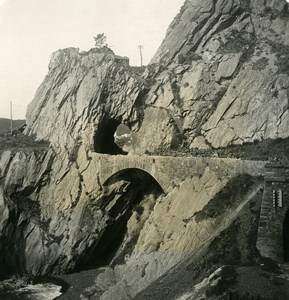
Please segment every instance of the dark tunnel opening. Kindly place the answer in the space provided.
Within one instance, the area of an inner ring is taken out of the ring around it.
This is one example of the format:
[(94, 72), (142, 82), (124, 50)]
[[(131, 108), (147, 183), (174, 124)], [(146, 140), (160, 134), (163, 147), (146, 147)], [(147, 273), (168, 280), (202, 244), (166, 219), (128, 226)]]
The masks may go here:
[(283, 244), (284, 258), (284, 262), (289, 262), (289, 209), (286, 213), (286, 214), (283, 225)]
[(115, 257), (123, 243), (127, 232), (127, 224), (133, 212), (147, 195), (153, 195), (156, 197), (164, 192), (158, 182), (148, 173), (139, 169), (132, 168), (123, 170), (113, 175), (103, 184), (104, 192), (103, 196), (101, 200), (100, 208), (108, 218), (106, 226), (102, 232), (99, 239), (94, 242), (89, 249), (86, 250), (76, 267), (77, 271), (105, 266), (110, 264), (116, 257)]
[(117, 155), (126, 155), (129, 153), (124, 149), (125, 144), (129, 144), (131, 141), (131, 134), (129, 128), (118, 120), (114, 119), (107, 119), (102, 122), (99, 126), (97, 131), (94, 137), (94, 151), (98, 153), (104, 154)]

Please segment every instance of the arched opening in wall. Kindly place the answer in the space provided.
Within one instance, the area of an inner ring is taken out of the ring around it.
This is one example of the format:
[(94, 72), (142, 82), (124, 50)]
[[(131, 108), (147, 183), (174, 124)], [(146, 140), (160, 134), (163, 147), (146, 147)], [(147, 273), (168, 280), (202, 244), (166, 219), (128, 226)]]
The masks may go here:
[(126, 125), (122, 124), (119, 120), (113, 119), (105, 119), (99, 126), (94, 136), (94, 148), (95, 152), (103, 154), (118, 155), (125, 155), (129, 152), (131, 145), (132, 141), (132, 137), (130, 129)]
[(136, 236), (127, 236), (127, 225), (133, 213), (138, 216), (141, 221), (144, 208), (143, 205), (146, 205), (146, 201), (153, 201), (154, 204), (156, 199), (164, 192), (162, 188), (155, 178), (145, 171), (137, 168), (130, 168), (119, 171), (106, 180), (103, 186), (103, 195), (100, 201), (100, 207), (106, 220), (106, 225), (100, 234), (99, 239), (94, 242), (85, 252), (77, 264), (76, 269), (81, 270), (91, 268), (95, 268), (116, 263), (123, 263), (125, 255), (130, 254), (136, 241)]
[(289, 209), (286, 213), (283, 225), (283, 244), (284, 258), (284, 262), (289, 262)]

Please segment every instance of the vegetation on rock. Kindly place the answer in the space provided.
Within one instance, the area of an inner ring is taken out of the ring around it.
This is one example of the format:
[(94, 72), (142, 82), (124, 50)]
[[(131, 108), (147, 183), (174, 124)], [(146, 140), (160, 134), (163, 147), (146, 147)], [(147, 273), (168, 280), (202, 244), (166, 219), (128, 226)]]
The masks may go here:
[(108, 45), (106, 43), (107, 37), (103, 34), (105, 33), (100, 33), (95, 37), (94, 38), (95, 45), (97, 48), (101, 48)]

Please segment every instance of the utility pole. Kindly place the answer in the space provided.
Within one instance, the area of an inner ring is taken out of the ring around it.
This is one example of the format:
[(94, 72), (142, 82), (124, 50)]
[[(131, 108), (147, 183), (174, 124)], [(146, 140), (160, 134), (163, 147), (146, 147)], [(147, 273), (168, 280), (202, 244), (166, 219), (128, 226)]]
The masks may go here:
[(138, 48), (140, 51), (141, 65), (142, 67), (143, 65), (143, 58), (142, 53), (143, 45), (138, 45)]
[(12, 108), (12, 101), (10, 101), (10, 133), (12, 137), (13, 131), (13, 123)]

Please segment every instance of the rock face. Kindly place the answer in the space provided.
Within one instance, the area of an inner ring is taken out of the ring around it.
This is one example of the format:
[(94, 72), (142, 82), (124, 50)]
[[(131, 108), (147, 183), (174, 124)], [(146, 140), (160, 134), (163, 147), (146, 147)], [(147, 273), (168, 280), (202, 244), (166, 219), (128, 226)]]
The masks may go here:
[[(289, 47), (288, 22), (288, 4), (284, 1), (215, 1), (195, 1), (186, 1), (179, 14), (169, 28), (167, 36), (144, 74), (140, 76), (118, 61), (110, 50), (100, 51), (95, 49), (85, 53), (79, 53), (78, 49), (60, 50), (53, 54), (49, 67), (49, 73), (37, 92), (34, 100), (29, 106), (27, 113), (28, 134), (36, 133), (39, 138), (49, 139), (55, 144), (71, 148), (78, 138), (87, 139), (88, 146), (92, 146), (94, 136), (99, 141), (98, 130), (104, 131), (111, 119), (128, 125), (135, 134), (133, 153), (153, 152), (158, 148), (201, 148), (205, 146), (216, 148), (270, 138), (288, 138), (288, 51)], [(53, 132), (62, 130), (61, 138)]]
[[(3, 274), (24, 273), (43, 275), (77, 271), (90, 267), (106, 266), (106, 270), (97, 277), (95, 286), (84, 292), (83, 299), (130, 299), (146, 296), (141, 292), (168, 271), (189, 259), (201, 269), (210, 266), (212, 275), (222, 262), (201, 260), (204, 265), (198, 265), (199, 252), (207, 254), (218, 238), (223, 246), (233, 231), (243, 235), (235, 251), (244, 253), (227, 257), (217, 248), (224, 262), (234, 264), (240, 257), (243, 263), (256, 263), (261, 259), (255, 251), (254, 242), (260, 207), (262, 180), (256, 176), (264, 173), (264, 162), (243, 162), (227, 159), (214, 163), (208, 158), (192, 164), (188, 158), (168, 159), (144, 155), (172, 151), (189, 153), (193, 148), (204, 150), (288, 137), (288, 77), (289, 21), (288, 6), (285, 1), (239, 0), (187, 0), (168, 30), (167, 36), (150, 64), (145, 70), (128, 66), (127, 59), (116, 56), (109, 48), (95, 49), (83, 53), (74, 48), (59, 50), (52, 55), (48, 73), (27, 110), (27, 125), (25, 133), (50, 142), (50, 148), (14, 149), (1, 152), (0, 165), (0, 270)], [(131, 131), (132, 140), (128, 155), (115, 141), (114, 136), (119, 124), (126, 124)], [(199, 273), (199, 279), (194, 277), (194, 285), (210, 274)], [(252, 227), (250, 238), (246, 238), (248, 218)], [(165, 180), (157, 180), (160, 173), (167, 176)], [(188, 298), (195, 294), (187, 288)], [(203, 286), (210, 286), (210, 277)], [(182, 177), (179, 170), (185, 170)]]
[[(109, 126), (116, 126), (122, 121), (136, 126), (140, 117), (136, 109), (140, 93), (143, 88), (143, 80), (123, 65), (115, 62), (115, 56), (111, 50), (105, 48), (101, 51), (97, 49), (93, 49), (85, 53), (79, 53), (79, 49), (71, 48), (72, 49), (59, 50), (53, 54), (49, 66), (49, 72), (45, 79), (37, 91), (34, 99), (28, 108), (27, 115), (27, 133), (32, 134), (36, 134), (39, 139), (48, 139), (56, 147), (66, 147), (69, 151), (74, 147), (77, 141), (81, 138), (85, 139), (86, 135), (92, 135), (88, 137), (89, 139), (90, 147), (93, 147), (93, 134), (98, 135), (98, 130), (104, 131), (109, 130)], [(114, 121), (117, 123), (111, 125), (110, 121)], [(61, 135), (54, 133), (61, 132)]]
[[(151, 90), (149, 100), (152, 105), (165, 108), (172, 112), (179, 121), (180, 127), (187, 139), (187, 144), (201, 147), (205, 143), (213, 147), (225, 147), (232, 144), (240, 144), (268, 138), (288, 137), (286, 128), (288, 128), (288, 67), (287, 63), (289, 39), (288, 32), (288, 4), (284, 1), (253, 1), (186, 1), (181, 11), (169, 28), (166, 38), (151, 63), (166, 65), (165, 71), (157, 73), (156, 80), (162, 83)], [(163, 97), (170, 92), (171, 96), (164, 102)], [(203, 141), (199, 143), (201, 136)]]

